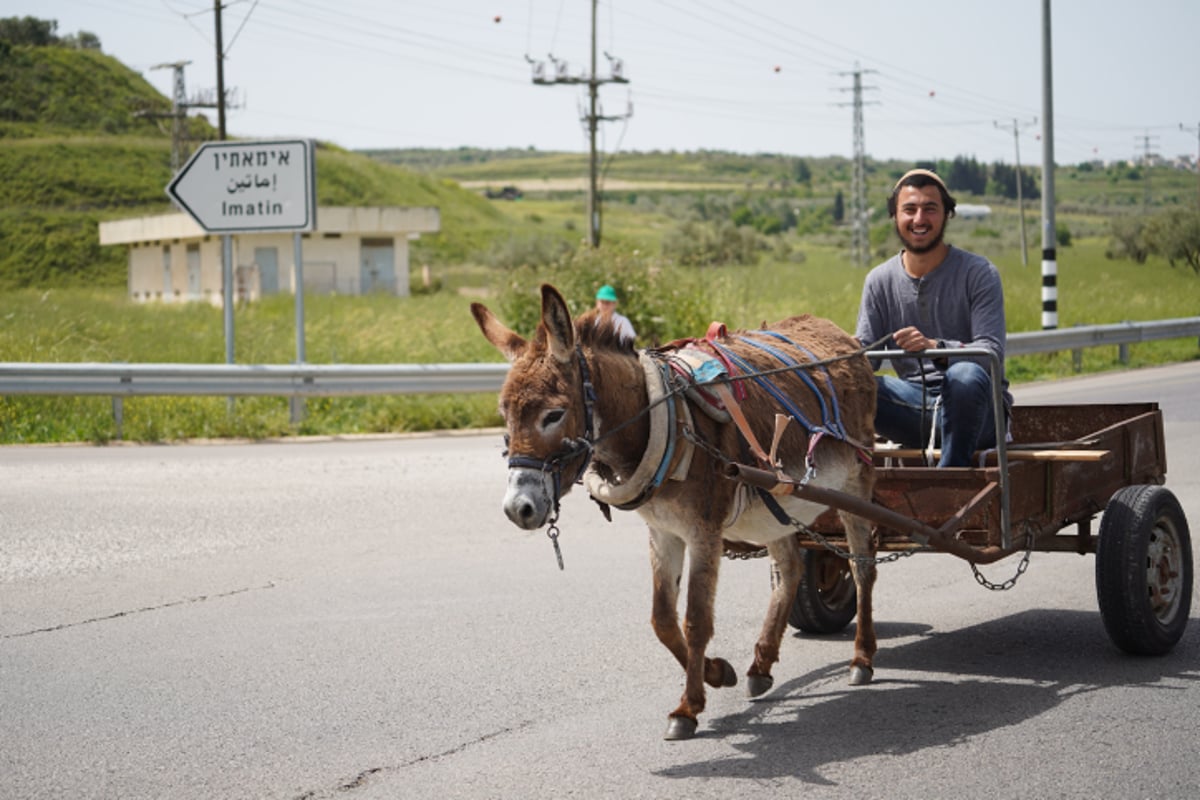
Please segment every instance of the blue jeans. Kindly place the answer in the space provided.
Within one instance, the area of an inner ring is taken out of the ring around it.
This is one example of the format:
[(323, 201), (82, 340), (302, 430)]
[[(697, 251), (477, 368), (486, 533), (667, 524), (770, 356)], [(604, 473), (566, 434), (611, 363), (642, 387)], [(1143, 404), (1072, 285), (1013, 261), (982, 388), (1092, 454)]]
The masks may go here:
[(976, 450), (994, 447), (996, 443), (994, 417), (990, 376), (985, 368), (971, 361), (956, 361), (946, 369), (942, 386), (929, 386), (924, 390), (919, 382), (905, 380), (891, 375), (877, 376), (877, 405), (875, 422), (877, 434), (906, 447), (926, 447), (934, 420), (934, 404), (940, 394), (941, 402), (937, 418), (939, 423), (938, 438), (942, 451), (938, 467), (971, 466), (971, 456)]

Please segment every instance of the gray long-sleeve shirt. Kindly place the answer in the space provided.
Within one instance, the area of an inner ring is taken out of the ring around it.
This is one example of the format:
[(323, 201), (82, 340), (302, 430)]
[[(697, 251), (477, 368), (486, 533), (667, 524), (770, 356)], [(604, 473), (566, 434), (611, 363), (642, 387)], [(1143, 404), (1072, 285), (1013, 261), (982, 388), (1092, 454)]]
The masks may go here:
[[(911, 277), (905, 270), (899, 253), (871, 270), (866, 277), (855, 335), (866, 346), (905, 327), (914, 326), (927, 337), (941, 341), (946, 348), (969, 347), (987, 348), (999, 357), (1006, 405), (1011, 407), (1011, 397), (1003, 370), (1006, 336), (1003, 290), (998, 270), (989, 260), (979, 255), (950, 246), (943, 263), (921, 278)], [(892, 365), (900, 378), (919, 381), (923, 370), (927, 382), (934, 386), (941, 383), (946, 364), (928, 359), (896, 359)], [(882, 347), (895, 348), (895, 343), (889, 339)]]

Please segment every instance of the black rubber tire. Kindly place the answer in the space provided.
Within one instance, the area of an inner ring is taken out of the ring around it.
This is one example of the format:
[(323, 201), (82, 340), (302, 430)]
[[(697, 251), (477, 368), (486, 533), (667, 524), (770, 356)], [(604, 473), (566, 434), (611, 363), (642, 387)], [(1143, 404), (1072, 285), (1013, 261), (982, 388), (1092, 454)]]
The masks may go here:
[(834, 634), (843, 630), (855, 619), (857, 608), (857, 593), (849, 564), (845, 559), (825, 550), (803, 550), (804, 566), (800, 583), (789, 614), (789, 624), (805, 633), (820, 635)]
[(1101, 616), (1109, 637), (1118, 648), (1133, 655), (1162, 655), (1170, 651), (1183, 635), (1189, 617), (1193, 582), (1193, 567), (1189, 528), (1183, 511), (1176, 497), (1167, 489), (1152, 484), (1123, 487), (1110, 500), (1101, 519), (1096, 552), (1096, 587)]

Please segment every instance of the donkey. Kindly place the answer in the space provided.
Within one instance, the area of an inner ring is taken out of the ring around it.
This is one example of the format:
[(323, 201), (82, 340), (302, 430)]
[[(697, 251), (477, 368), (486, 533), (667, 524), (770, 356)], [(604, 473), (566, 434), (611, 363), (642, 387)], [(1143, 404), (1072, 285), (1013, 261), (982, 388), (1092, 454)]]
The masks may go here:
[[(765, 547), (778, 573), (747, 677), (748, 694), (753, 698), (769, 691), (789, 611), (802, 576), (803, 560), (796, 532), (825, 509), (795, 496), (760, 492), (727, 477), (729, 466), (747, 459), (746, 447), (780, 475), (870, 500), (875, 477), (868, 450), (874, 438), (875, 379), (856, 341), (831, 322), (805, 315), (789, 318), (759, 331), (717, 332), (703, 341), (689, 340), (652, 351), (637, 351), (591, 309), (573, 322), (565, 300), (554, 286), (541, 286), (541, 321), (530, 341), (509, 329), (481, 303), (470, 308), (483, 334), (512, 364), (498, 398), (505, 425), (510, 468), (503, 510), (515, 525), (530, 531), (557, 521), (559, 498), (581, 481), (608, 517), (608, 506), (636, 510), (648, 524), (653, 581), (652, 628), (686, 672), (685, 688), (678, 707), (669, 714), (665, 739), (693, 738), (706, 702), (705, 683), (715, 688), (737, 685), (737, 674), (726, 659), (705, 656), (712, 634), (718, 572), (726, 542)], [(876, 647), (872, 613), (875, 545), (869, 523), (838, 509), (847, 537), (859, 603), (850, 684), (870, 683)], [(686, 624), (680, 627), (677, 608), (686, 553), (688, 557)], [(720, 354), (715, 379), (702, 384), (694, 376), (713, 370), (708, 353)], [(779, 425), (781, 406), (795, 419), (822, 420), (818, 423)], [(725, 409), (709, 406), (717, 389)], [(769, 457), (758, 442), (774, 440)]]

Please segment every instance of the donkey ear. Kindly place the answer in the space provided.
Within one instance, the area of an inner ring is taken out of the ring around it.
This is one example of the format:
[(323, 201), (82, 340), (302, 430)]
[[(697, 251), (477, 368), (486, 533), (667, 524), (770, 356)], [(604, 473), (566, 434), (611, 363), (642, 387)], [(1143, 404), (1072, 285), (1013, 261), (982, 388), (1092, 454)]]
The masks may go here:
[(575, 332), (566, 302), (557, 289), (548, 284), (542, 284), (542, 323), (548, 333), (550, 352), (558, 362), (569, 362), (573, 357), (575, 345)]
[(521, 354), (527, 345), (526, 340), (502, 324), (489, 309), (479, 303), (471, 303), (471, 312), (483, 334), (505, 357), (510, 363), (515, 361)]

